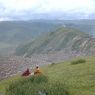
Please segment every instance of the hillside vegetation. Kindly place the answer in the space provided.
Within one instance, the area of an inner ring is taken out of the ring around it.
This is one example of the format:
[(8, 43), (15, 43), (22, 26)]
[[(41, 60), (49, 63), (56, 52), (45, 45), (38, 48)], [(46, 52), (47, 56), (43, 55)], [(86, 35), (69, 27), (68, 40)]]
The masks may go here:
[[(46, 65), (48, 66), (43, 67), (43, 72), (46, 77), (35, 78), (31, 77), (21, 78), (16, 76), (16, 78), (13, 77), (13, 80), (12, 78), (8, 80), (2, 81), (0, 84), (0, 92), (5, 92), (4, 88), (8, 87), (7, 88), (7, 90), (6, 95), (27, 95), (28, 92), (28, 95), (35, 95), (35, 91), (36, 93), (40, 90), (41, 91), (48, 91), (52, 93), (48, 95), (80, 95), (94, 95), (95, 93), (95, 56), (93, 57), (88, 57), (84, 58), (82, 57), (83, 60), (85, 60), (85, 62), (76, 64), (72, 64), (73, 61), (76, 61), (82, 59), (80, 58), (76, 58), (70, 61), (64, 62), (65, 63)], [(64, 93), (65, 94), (60, 94), (60, 93)], [(34, 93), (30, 92), (33, 91)], [(51, 85), (51, 86), (48, 85), (52, 84)], [(60, 91), (62, 90), (63, 92)], [(52, 94), (55, 93), (57, 94)], [(48, 81), (47, 79), (48, 77)], [(52, 89), (50, 89), (51, 87)], [(36, 84), (37, 83), (39, 84)], [(56, 85), (58, 86), (55, 86)], [(53, 85), (53, 88), (52, 87)]]
[(28, 57), (32, 55), (33, 54), (39, 54), (56, 53), (58, 51), (64, 50), (67, 51), (71, 51), (80, 52), (84, 54), (90, 54), (95, 53), (95, 39), (90, 36), (90, 35), (83, 32), (77, 31), (79, 30), (65, 28), (63, 27), (56, 29), (56, 31), (47, 33), (47, 34), (41, 36), (37, 39), (25, 45), (20, 46), (16, 49), (16, 53), (14, 54), (19, 55), (24, 55)]

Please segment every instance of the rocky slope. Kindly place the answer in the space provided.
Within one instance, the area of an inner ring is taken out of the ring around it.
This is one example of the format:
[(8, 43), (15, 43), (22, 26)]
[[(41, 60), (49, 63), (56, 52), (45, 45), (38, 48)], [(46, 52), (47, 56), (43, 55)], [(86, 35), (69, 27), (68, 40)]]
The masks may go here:
[(7, 78), (18, 73), (18, 74), (22, 74), (22, 72), (24, 72), (27, 68), (32, 69), (34, 69), (35, 66), (39, 64), (39, 66), (46, 65), (44, 64), (48, 64), (51, 62), (47, 62), (47, 56), (34, 56), (31, 58), (26, 58), (14, 56), (10, 56), (12, 57), (6, 57), (0, 58), (0, 80)]
[[(0, 81), (13, 75), (17, 74), (17, 73), (21, 75), (27, 68), (31, 69), (31, 73), (32, 72), (36, 65), (42, 66), (45, 65), (59, 62), (63, 62), (69, 59), (70, 61), (70, 59), (75, 57), (75, 56), (77, 57), (81, 55), (81, 53), (77, 53), (69, 51), (68, 52), (64, 50), (64, 51), (57, 52), (52, 54), (33, 54), (31, 57), (31, 58), (26, 57), (26, 58), (20, 56), (16, 56), (2, 57), (4, 58), (0, 57)], [(82, 56), (84, 56), (83, 54)]]

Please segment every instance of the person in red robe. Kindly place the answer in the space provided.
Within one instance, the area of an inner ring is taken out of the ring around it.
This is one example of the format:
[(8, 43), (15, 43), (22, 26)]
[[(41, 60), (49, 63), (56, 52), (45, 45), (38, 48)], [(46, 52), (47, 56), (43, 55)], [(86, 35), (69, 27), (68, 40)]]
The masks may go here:
[(29, 70), (29, 68), (27, 68), (27, 70), (21, 75), (24, 76), (29, 76), (31, 74)]

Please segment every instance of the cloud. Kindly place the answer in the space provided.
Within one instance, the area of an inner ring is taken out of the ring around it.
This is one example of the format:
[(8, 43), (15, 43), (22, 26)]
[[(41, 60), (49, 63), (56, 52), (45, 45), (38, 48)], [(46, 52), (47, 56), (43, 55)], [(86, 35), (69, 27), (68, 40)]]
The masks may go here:
[[(66, 11), (73, 10), (76, 9), (74, 10), (78, 9), (86, 9), (90, 11), (94, 9), (95, 9), (94, 5), (95, 7), (95, 3), (91, 0), (81, 0), (83, 1), (79, 0), (47, 0), (47, 2), (43, 4), (42, 5), (38, 10), (39, 11), (43, 11), (41, 12), (45, 11), (43, 12), (47, 11), (45, 12), (54, 11)], [(79, 10), (77, 10), (77, 11), (78, 11)]]
[(79, 13), (77, 12), (81, 13), (85, 13), (87, 14), (94, 13), (95, 11), (95, 1), (93, 0), (0, 0), (0, 16), (1, 18), (4, 17), (2, 18), (7, 17), (5, 18), (10, 17), (14, 16), (12, 17), (27, 16), (32, 16), (36, 14), (48, 14), (48, 15), (52, 13), (61, 13), (59, 14), (68, 13), (77, 13), (75, 12)]

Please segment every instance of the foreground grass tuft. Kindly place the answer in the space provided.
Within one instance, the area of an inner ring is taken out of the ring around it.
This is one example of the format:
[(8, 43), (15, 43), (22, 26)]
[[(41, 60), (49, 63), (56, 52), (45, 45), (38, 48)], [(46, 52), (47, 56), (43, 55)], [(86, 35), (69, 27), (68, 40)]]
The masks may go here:
[(64, 89), (64, 86), (60, 83), (59, 82), (55, 83), (57, 82), (51, 83), (49, 82), (47, 77), (43, 75), (37, 75), (39, 76), (34, 76), (21, 80), (18, 81), (10, 84), (6, 91), (6, 95), (41, 95), (41, 93), (47, 95), (68, 95), (68, 91), (67, 93)]

